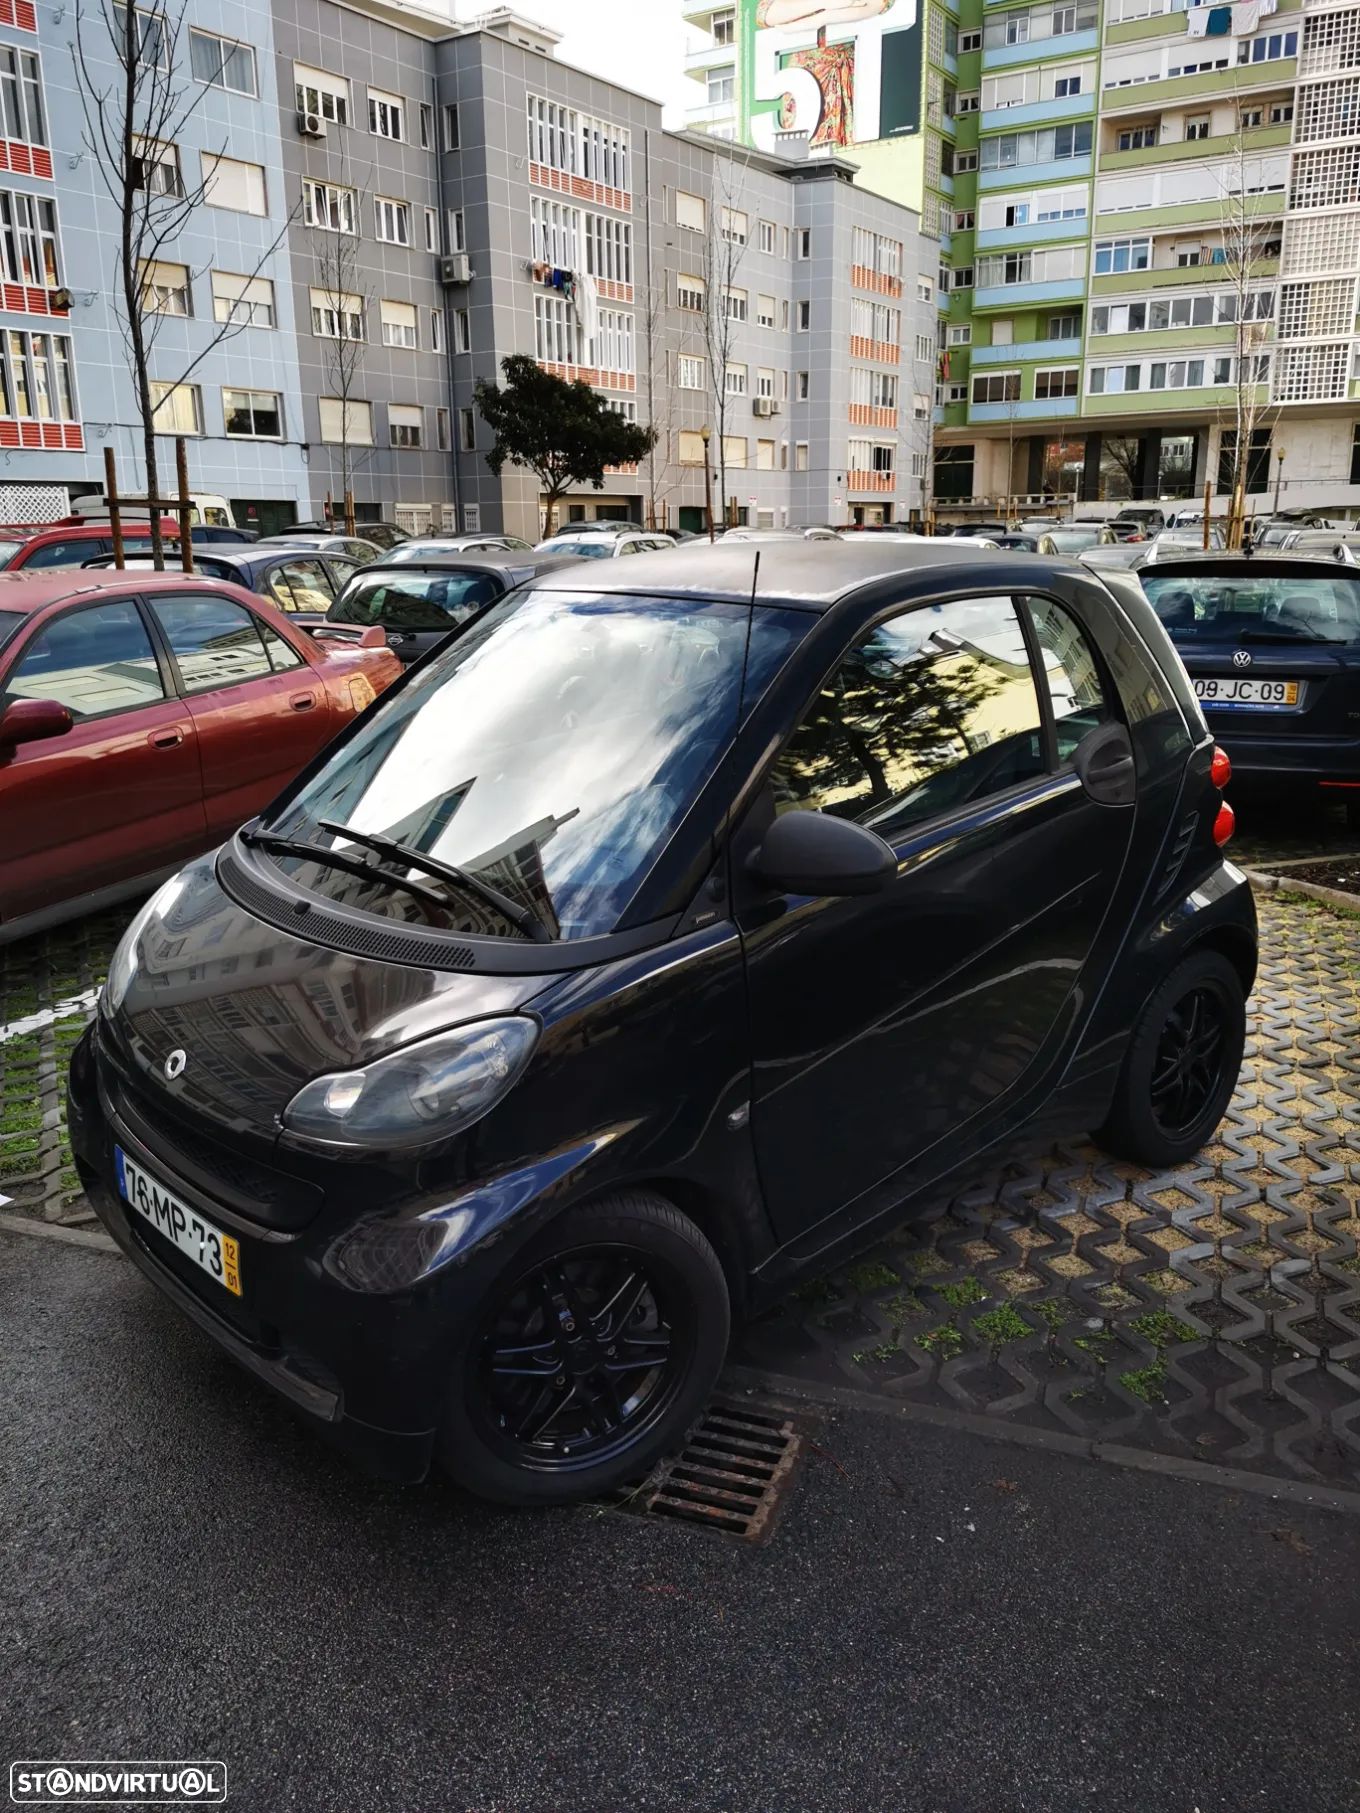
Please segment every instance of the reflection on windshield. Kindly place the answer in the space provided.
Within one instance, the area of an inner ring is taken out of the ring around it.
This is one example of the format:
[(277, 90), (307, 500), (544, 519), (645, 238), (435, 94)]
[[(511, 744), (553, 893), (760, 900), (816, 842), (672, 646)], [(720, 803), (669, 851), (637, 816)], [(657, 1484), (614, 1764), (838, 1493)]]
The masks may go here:
[[(379, 834), (471, 871), (539, 915), (557, 938), (577, 938), (611, 931), (730, 740), (737, 725), (744, 659), (748, 659), (746, 702), (759, 694), (808, 619), (732, 604), (536, 591), (512, 596), (493, 607), (368, 723), (271, 823), (271, 831), (345, 848), (343, 837), (319, 829), (321, 820)], [(385, 915), (411, 919), (420, 910), (401, 892), (290, 857), (277, 859), (317, 891)], [(450, 902), (450, 924), (465, 932), (511, 935), (503, 916), (456, 887), (411, 870)]]
[(1196, 575), (1145, 568), (1139, 573), (1145, 591), (1169, 633), (1177, 640), (1236, 641), (1255, 639), (1340, 642), (1360, 641), (1360, 577), (1349, 577), (1344, 573), (1274, 575), (1248, 572), (1229, 575)]
[(367, 627), (376, 624), (384, 628), (414, 631), (445, 631), (500, 594), (502, 587), (488, 574), (455, 571), (442, 573), (365, 574), (352, 579), (330, 608), (329, 621)]

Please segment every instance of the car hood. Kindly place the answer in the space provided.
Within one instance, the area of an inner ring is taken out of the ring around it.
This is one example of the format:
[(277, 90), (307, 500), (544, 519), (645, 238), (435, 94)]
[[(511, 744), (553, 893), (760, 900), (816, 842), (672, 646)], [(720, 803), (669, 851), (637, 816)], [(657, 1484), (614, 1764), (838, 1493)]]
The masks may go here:
[[(134, 924), (135, 966), (115, 958), (100, 1011), (104, 1046), (136, 1093), (253, 1138), (272, 1136), (284, 1108), (305, 1081), (329, 1071), (360, 1067), (394, 1048), (468, 1020), (516, 1011), (554, 980), (548, 976), (470, 975), (376, 961), (289, 937), (234, 903), (218, 885), (211, 856), (194, 863), (160, 891)], [(167, 1078), (165, 1064), (173, 1052), (184, 1053), (178, 1076)]]

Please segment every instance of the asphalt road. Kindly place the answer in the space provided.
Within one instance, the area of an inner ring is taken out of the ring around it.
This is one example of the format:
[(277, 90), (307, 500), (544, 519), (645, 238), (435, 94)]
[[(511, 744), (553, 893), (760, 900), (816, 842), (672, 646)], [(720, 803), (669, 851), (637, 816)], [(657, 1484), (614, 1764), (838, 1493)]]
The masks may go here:
[(356, 1477), (160, 1301), (121, 1259), (0, 1232), (0, 1519), (0, 1758), (222, 1758), (229, 1766), (231, 1808), (354, 1813), (612, 1813), (612, 1809), (760, 1813), (1212, 1813), (1354, 1813), (1360, 1765), (1355, 1678), (1358, 1519), (1113, 1468), (855, 1410), (828, 1418), (774, 1537), (764, 1549), (616, 1512), (501, 1514), (437, 1487), (392, 1489)]

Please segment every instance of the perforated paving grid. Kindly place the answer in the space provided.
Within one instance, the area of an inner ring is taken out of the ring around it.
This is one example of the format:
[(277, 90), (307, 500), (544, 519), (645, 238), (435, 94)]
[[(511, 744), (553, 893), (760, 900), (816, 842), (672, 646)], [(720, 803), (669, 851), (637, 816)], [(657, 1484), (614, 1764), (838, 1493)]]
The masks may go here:
[(1338, 1486), (1360, 1487), (1360, 925), (1314, 903), (1261, 899), (1262, 958), (1241, 1082), (1217, 1139), (1194, 1162), (1157, 1174), (1114, 1161), (1080, 1141), (1006, 1167), (918, 1214), (861, 1260), (809, 1285), (743, 1335), (738, 1358), (768, 1373), (847, 1385), (1020, 1424)]

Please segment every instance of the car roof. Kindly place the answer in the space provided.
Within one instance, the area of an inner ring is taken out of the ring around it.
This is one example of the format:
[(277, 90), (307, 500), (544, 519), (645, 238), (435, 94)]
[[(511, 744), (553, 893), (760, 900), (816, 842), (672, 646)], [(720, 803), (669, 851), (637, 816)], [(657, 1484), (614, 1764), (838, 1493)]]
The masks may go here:
[(22, 569), (16, 572), (0, 571), (0, 610), (27, 615), (54, 603), (107, 591), (134, 589), (141, 592), (209, 585), (215, 589), (230, 582), (207, 576), (188, 574), (178, 567), (159, 572), (153, 569), (138, 569), (134, 580), (124, 570), (75, 567), (42, 570), (31, 575)]
[(549, 577), (549, 589), (574, 590), (587, 583), (591, 592), (696, 597), (747, 602), (755, 592), (757, 602), (823, 612), (861, 588), (947, 566), (950, 586), (1006, 589), (1023, 573), (1026, 583), (1042, 583), (1045, 573), (1091, 578), (1090, 572), (1074, 560), (968, 546), (948, 537), (907, 543), (895, 537), (868, 537), (847, 541), (806, 541), (761, 544), (721, 542), (696, 549), (692, 546), (651, 554), (642, 572), (631, 562), (592, 565), (587, 574), (573, 561), (574, 572)]
[(1272, 551), (1251, 554), (1210, 550), (1192, 552), (1169, 561), (1147, 563), (1150, 570), (1172, 572), (1177, 574), (1244, 577), (1260, 574), (1270, 577), (1341, 575), (1360, 583), (1360, 569), (1334, 559), (1324, 552)]
[(405, 575), (422, 571), (516, 571), (534, 575), (568, 566), (579, 568), (582, 563), (568, 554), (536, 553), (531, 550), (486, 549), (428, 555), (400, 560), (377, 560), (358, 568), (356, 576), (366, 577), (382, 573)]

